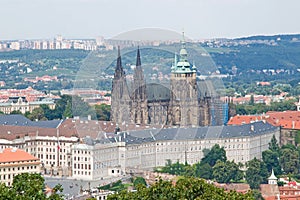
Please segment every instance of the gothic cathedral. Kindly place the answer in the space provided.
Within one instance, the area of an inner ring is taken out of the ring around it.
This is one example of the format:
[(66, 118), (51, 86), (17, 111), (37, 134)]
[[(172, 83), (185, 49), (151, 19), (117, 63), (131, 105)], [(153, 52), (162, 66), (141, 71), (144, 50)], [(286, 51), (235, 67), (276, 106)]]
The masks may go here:
[(179, 62), (176, 58), (171, 70), (170, 86), (166, 86), (161, 84), (155, 83), (146, 84), (141, 63), (140, 52), (139, 47), (137, 51), (136, 68), (134, 69), (133, 82), (132, 87), (129, 88), (126, 81), (126, 76), (122, 66), (120, 48), (118, 51), (117, 65), (115, 70), (112, 88), (111, 103), (111, 121), (120, 124), (130, 123), (146, 125), (150, 124), (161, 125), (190, 126), (198, 126), (223, 125), (224, 106), (220, 101), (218, 97), (210, 88), (213, 88), (211, 80), (197, 80), (197, 68), (189, 63), (187, 51), (183, 39)]

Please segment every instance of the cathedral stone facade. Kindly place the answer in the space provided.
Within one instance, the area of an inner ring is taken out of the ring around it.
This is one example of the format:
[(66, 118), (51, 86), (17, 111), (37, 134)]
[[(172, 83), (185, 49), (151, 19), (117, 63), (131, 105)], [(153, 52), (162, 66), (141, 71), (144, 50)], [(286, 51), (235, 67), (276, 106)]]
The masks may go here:
[(118, 51), (117, 65), (115, 70), (112, 88), (111, 107), (111, 120), (118, 124), (123, 124), (131, 123), (145, 125), (164, 125), (187, 126), (198, 126), (221, 125), (224, 123), (223, 117), (224, 115), (224, 104), (220, 103), (218, 96), (216, 94), (211, 80), (197, 80), (197, 68), (189, 63), (187, 56), (188, 56), (184, 40), (180, 52), (180, 57), (178, 62), (175, 54), (175, 62), (171, 69), (171, 76), (169, 85), (154, 83), (146, 84), (141, 63), (140, 50), (137, 50), (136, 68), (134, 70), (132, 87), (128, 87), (125, 73), (123, 69), (121, 60), (120, 49)]

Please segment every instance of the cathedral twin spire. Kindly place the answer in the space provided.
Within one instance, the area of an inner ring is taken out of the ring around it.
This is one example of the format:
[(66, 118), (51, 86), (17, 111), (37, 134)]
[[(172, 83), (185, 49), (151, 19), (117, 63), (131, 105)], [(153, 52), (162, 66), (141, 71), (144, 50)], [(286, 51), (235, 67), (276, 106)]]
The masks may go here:
[(119, 79), (125, 75), (125, 73), (122, 66), (121, 56), (120, 52), (120, 48), (118, 45), (118, 51), (117, 64), (115, 70), (114, 79)]
[[(140, 50), (138, 46), (137, 52), (136, 65), (136, 66), (133, 77), (133, 91), (135, 98), (145, 99), (145, 82), (144, 77), (143, 70), (141, 66)], [(126, 81), (125, 72), (122, 66), (121, 55), (120, 51), (120, 47), (118, 45), (118, 53), (117, 64), (115, 70), (114, 76), (114, 80), (117, 80), (124, 79), (124, 81)]]

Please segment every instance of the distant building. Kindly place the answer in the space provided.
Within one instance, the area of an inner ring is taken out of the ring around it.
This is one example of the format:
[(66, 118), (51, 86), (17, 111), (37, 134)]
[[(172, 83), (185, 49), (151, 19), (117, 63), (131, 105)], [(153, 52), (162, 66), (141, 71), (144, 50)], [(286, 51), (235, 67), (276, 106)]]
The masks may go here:
[(0, 81), (0, 87), (4, 87), (6, 85), (5, 81)]
[(23, 173), (40, 173), (40, 167), (41, 163), (39, 159), (24, 151), (16, 148), (6, 148), (8, 149), (0, 150), (0, 183), (4, 183), (8, 186), (12, 186), (13, 178), (17, 175)]
[(23, 114), (25, 114), (27, 112), (32, 112), (35, 108), (39, 108), (41, 104), (42, 105), (48, 105), (50, 109), (55, 109), (55, 105), (56, 105), (53, 99), (46, 99), (46, 98), (40, 101), (32, 101), (28, 102), (25, 98), (19, 97), (15, 98), (11, 98), (6, 102), (4, 102), (0, 103), (0, 111), (4, 113), (5, 114), (9, 114), (14, 111), (19, 111)]
[(14, 42), (11, 42), (10, 47), (11, 49), (16, 50), (20, 50), (20, 42), (16, 42), (18, 41)]

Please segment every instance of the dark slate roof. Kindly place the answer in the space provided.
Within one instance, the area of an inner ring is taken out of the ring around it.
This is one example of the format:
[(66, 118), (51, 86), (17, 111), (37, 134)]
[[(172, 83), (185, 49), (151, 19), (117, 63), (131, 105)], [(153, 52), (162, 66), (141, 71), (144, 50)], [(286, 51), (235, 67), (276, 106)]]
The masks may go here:
[(30, 126), (35, 126), (43, 128), (56, 128), (64, 121), (62, 120), (49, 120), (45, 121), (40, 121), (32, 122), (32, 125)]
[(13, 114), (11, 115), (0, 115), (0, 125), (4, 125), (19, 126), (31, 126), (45, 128), (54, 128), (58, 127), (62, 120), (58, 120), (42, 121), (32, 121), (22, 115), (17, 114)]
[(106, 141), (96, 141), (103, 143), (121, 141), (125, 142), (128, 144), (138, 144), (148, 142), (158, 141), (175, 140), (189, 140), (212, 139), (224, 138), (245, 137), (249, 137), (271, 133), (279, 129), (279, 128), (271, 125), (271, 124), (259, 121), (261, 122), (255, 122), (255, 123), (236, 126), (213, 126), (205, 127), (183, 128), (169, 128), (158, 130), (160, 129), (143, 130), (126, 132), (122, 132), (118, 134), (115, 138), (109, 138), (109, 142), (106, 138)]
[(170, 100), (170, 89), (167, 87), (160, 84), (152, 83), (146, 85), (146, 89), (147, 97), (148, 101), (159, 101), (159, 100), (163, 101)]

